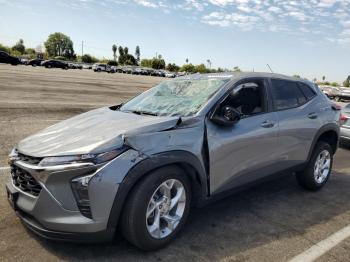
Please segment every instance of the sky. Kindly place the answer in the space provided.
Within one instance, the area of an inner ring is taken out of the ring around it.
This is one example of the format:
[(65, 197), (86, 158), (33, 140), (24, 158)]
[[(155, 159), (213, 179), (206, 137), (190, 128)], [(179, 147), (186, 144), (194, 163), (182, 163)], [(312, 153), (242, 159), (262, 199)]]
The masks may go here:
[(269, 64), (274, 72), (290, 75), (299, 75), (310, 79), (326, 77), (326, 80), (342, 82), (350, 73), (350, 0), (296, 0), (292, 1), (272, 0), (167, 0), (160, 1), (144, 0), (0, 0), (0, 44), (13, 45), (21, 37), (27, 47), (41, 46), (51, 32), (61, 32), (67, 35), (73, 40), (76, 53), (81, 55), (84, 40), (84, 52), (102, 58), (112, 59), (112, 44), (129, 47), (130, 53), (134, 53), (135, 48), (138, 44), (141, 49), (141, 58), (150, 58), (160, 53), (168, 63), (184, 64), (187, 57), (192, 64), (205, 63), (210, 59), (213, 67), (231, 68), (238, 66), (245, 71), (269, 71), (267, 64)]

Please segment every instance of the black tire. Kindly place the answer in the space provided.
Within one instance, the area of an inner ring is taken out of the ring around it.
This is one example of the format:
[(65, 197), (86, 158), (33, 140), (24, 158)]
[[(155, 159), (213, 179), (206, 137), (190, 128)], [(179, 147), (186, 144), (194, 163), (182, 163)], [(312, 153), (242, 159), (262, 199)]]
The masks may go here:
[[(316, 144), (316, 145), (313, 152), (309, 162), (306, 167), (302, 172), (298, 172), (296, 175), (299, 185), (308, 190), (312, 191), (316, 191), (322, 188), (327, 182), (331, 174), (332, 167), (333, 163), (333, 153), (334, 155), (332, 148), (328, 143), (321, 141)], [(320, 183), (316, 181), (315, 175), (314, 174), (314, 170), (316, 162), (320, 153), (324, 151), (324, 150), (328, 151), (330, 155), (330, 166), (328, 174), (324, 181)]]
[[(134, 245), (143, 250), (149, 251), (161, 248), (167, 245), (178, 233), (184, 225), (187, 219), (190, 209), (191, 196), (190, 181), (182, 169), (176, 166), (166, 166), (153, 171), (138, 183), (134, 188), (130, 194), (123, 209), (121, 220), (121, 230), (125, 238)], [(184, 213), (179, 223), (172, 233), (165, 237), (160, 239), (154, 238), (148, 231), (146, 224), (146, 213), (149, 202), (153, 194), (162, 183), (169, 179), (176, 179), (180, 181), (185, 189), (186, 197)]]

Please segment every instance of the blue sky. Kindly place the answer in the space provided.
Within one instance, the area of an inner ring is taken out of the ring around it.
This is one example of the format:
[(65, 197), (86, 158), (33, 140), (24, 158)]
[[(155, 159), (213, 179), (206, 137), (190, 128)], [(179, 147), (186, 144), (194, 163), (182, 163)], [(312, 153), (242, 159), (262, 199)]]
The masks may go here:
[(269, 71), (266, 65), (268, 62), (274, 71), (291, 75), (298, 74), (311, 79), (315, 77), (320, 79), (324, 74), (329, 81), (343, 81), (350, 73), (350, 0), (296, 0), (292, 1), (272, 0), (169, 0), (158, 1), (144, 0), (27, 0), (0, 0), (0, 43), (12, 45), (20, 38), (24, 39), (26, 45), (35, 47), (43, 43), (50, 33), (58, 31), (69, 35), (74, 42), (75, 52), (81, 54), (81, 41), (84, 41), (84, 53), (89, 53), (101, 58), (112, 58), (111, 45), (115, 44), (129, 47), (130, 53), (134, 52), (136, 45), (140, 45), (142, 59), (161, 54), (169, 62), (184, 64), (187, 57), (193, 64), (204, 63), (210, 58), (213, 67), (222, 67), (231, 68), (238, 66), (247, 71)]

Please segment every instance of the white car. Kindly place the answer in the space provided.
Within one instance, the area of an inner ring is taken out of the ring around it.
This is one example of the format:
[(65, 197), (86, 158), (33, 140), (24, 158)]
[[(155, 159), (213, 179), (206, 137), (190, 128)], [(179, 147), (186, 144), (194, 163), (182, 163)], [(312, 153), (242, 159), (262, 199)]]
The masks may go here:
[(99, 72), (104, 71), (105, 73), (107, 69), (107, 65), (105, 64), (94, 64), (92, 67), (93, 71), (95, 72)]

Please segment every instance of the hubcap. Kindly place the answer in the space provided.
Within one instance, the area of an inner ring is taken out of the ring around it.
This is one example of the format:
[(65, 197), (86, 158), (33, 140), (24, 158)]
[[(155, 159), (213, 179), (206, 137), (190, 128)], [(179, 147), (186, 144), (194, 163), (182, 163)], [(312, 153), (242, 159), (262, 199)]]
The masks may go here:
[(330, 153), (326, 150), (323, 150), (316, 159), (316, 161), (314, 167), (314, 173), (315, 181), (320, 184), (324, 182), (330, 173), (331, 159)]
[(146, 217), (146, 223), (147, 229), (151, 236), (157, 239), (160, 239), (166, 237), (172, 233), (176, 228), (181, 220), (185, 210), (186, 200), (186, 194), (185, 189), (183, 185), (179, 180), (175, 179), (169, 179), (162, 183), (154, 192), (150, 200), (147, 208)]

